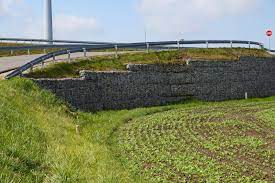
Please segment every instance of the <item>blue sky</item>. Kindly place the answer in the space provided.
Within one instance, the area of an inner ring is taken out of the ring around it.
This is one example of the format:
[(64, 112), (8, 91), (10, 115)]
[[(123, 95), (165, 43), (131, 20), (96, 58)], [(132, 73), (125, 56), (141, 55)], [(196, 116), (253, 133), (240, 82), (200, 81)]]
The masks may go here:
[[(107, 41), (123, 41), (127, 42), (140, 41), (144, 41), (144, 35), (145, 29), (149, 41), (166, 40), (175, 40), (179, 38), (189, 39), (236, 39), (260, 41), (267, 44), (268, 40), (264, 33), (268, 29), (272, 29), (275, 31), (275, 0), (114, 0), (53, 0), (55, 39), (69, 39), (84, 40)], [(1, 23), (0, 36), (11, 37), (26, 37), (39, 38), (43, 37), (43, 0), (0, 0), (0, 21)], [(275, 38), (271, 43), (275, 49)]]

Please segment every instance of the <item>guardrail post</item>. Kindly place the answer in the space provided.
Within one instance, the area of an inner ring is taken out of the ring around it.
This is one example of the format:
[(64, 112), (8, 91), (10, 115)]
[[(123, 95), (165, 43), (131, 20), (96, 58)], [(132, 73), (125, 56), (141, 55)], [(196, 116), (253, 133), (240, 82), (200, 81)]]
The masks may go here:
[(10, 53), (12, 56), (14, 52), (13, 51), (12, 49)]
[(44, 54), (46, 54), (46, 49), (43, 50)]
[(68, 55), (68, 62), (71, 62), (71, 55), (70, 50), (67, 51)]
[(33, 70), (33, 66), (30, 67), (30, 71), (32, 74)]
[(206, 48), (209, 48), (209, 43), (210, 42), (206, 41)]
[(147, 53), (149, 53), (150, 45), (149, 43), (146, 43), (147, 51)]
[(44, 61), (41, 62), (41, 67), (44, 68)]
[(249, 50), (251, 47), (251, 42), (247, 43), (249, 44)]
[(178, 50), (180, 50), (180, 43), (181, 42), (177, 41)]
[(115, 45), (115, 58), (118, 58), (118, 45)]
[(30, 49), (27, 50), (28, 54), (29, 56), (30, 54)]
[(231, 48), (233, 48), (233, 42), (231, 40), (230, 43)]
[(83, 48), (84, 57), (87, 57), (87, 52), (86, 48)]
[(55, 54), (53, 54), (53, 62), (57, 61), (56, 60)]

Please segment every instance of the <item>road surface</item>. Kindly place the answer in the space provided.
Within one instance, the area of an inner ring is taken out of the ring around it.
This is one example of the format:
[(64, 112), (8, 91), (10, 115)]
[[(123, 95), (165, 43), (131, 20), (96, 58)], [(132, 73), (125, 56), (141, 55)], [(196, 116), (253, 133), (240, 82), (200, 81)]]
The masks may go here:
[[(0, 73), (4, 72), (5, 71), (19, 67), (33, 60), (34, 59), (39, 57), (43, 55), (44, 54), (38, 54), (34, 55), (24, 55), (18, 56), (4, 57), (0, 57)], [(87, 57), (97, 56), (110, 55), (114, 55), (114, 52), (87, 52)], [(82, 53), (74, 53), (70, 55), (72, 59), (84, 57), (84, 54)], [(68, 58), (68, 55), (63, 55), (56, 57), (56, 59), (57, 61), (64, 60)], [(124, 52), (119, 52), (119, 54), (126, 53), (127, 53), (126, 51)]]

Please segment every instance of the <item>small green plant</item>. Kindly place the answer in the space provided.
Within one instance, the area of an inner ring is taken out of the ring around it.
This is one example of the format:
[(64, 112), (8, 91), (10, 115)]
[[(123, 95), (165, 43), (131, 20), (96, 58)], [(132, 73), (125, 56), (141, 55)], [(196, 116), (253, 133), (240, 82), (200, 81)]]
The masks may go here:
[(274, 109), (275, 105), (275, 101), (237, 101), (217, 103), (199, 104), (195, 106), (184, 105), (179, 108), (134, 119), (119, 128), (115, 134), (116, 140), (114, 144), (117, 146), (116, 151), (134, 174), (138, 174), (145, 178), (147, 182), (179, 182), (183, 181), (200, 182), (246, 182), (263, 181), (274, 182), (275, 157), (274, 145), (275, 133), (275, 113)]

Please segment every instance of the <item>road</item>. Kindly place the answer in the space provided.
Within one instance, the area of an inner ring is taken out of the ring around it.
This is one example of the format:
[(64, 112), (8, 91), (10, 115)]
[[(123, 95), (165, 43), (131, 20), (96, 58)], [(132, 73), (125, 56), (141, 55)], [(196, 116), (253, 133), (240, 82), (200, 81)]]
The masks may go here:
[[(44, 54), (38, 54), (34, 55), (24, 55), (18, 56), (4, 57), (0, 57), (0, 73), (4, 72), (5, 71), (19, 67), (33, 60), (34, 59), (39, 57), (43, 55)], [(110, 55), (114, 55), (114, 52), (87, 52), (87, 57), (97, 56)], [(71, 56), (72, 59), (84, 57), (83, 53), (75, 53), (71, 54)], [(67, 59), (68, 57), (68, 55), (63, 55), (56, 57), (56, 59), (57, 61), (61, 61)], [(124, 51), (126, 52), (119, 52), (119, 54), (128, 53), (128, 52)]]

